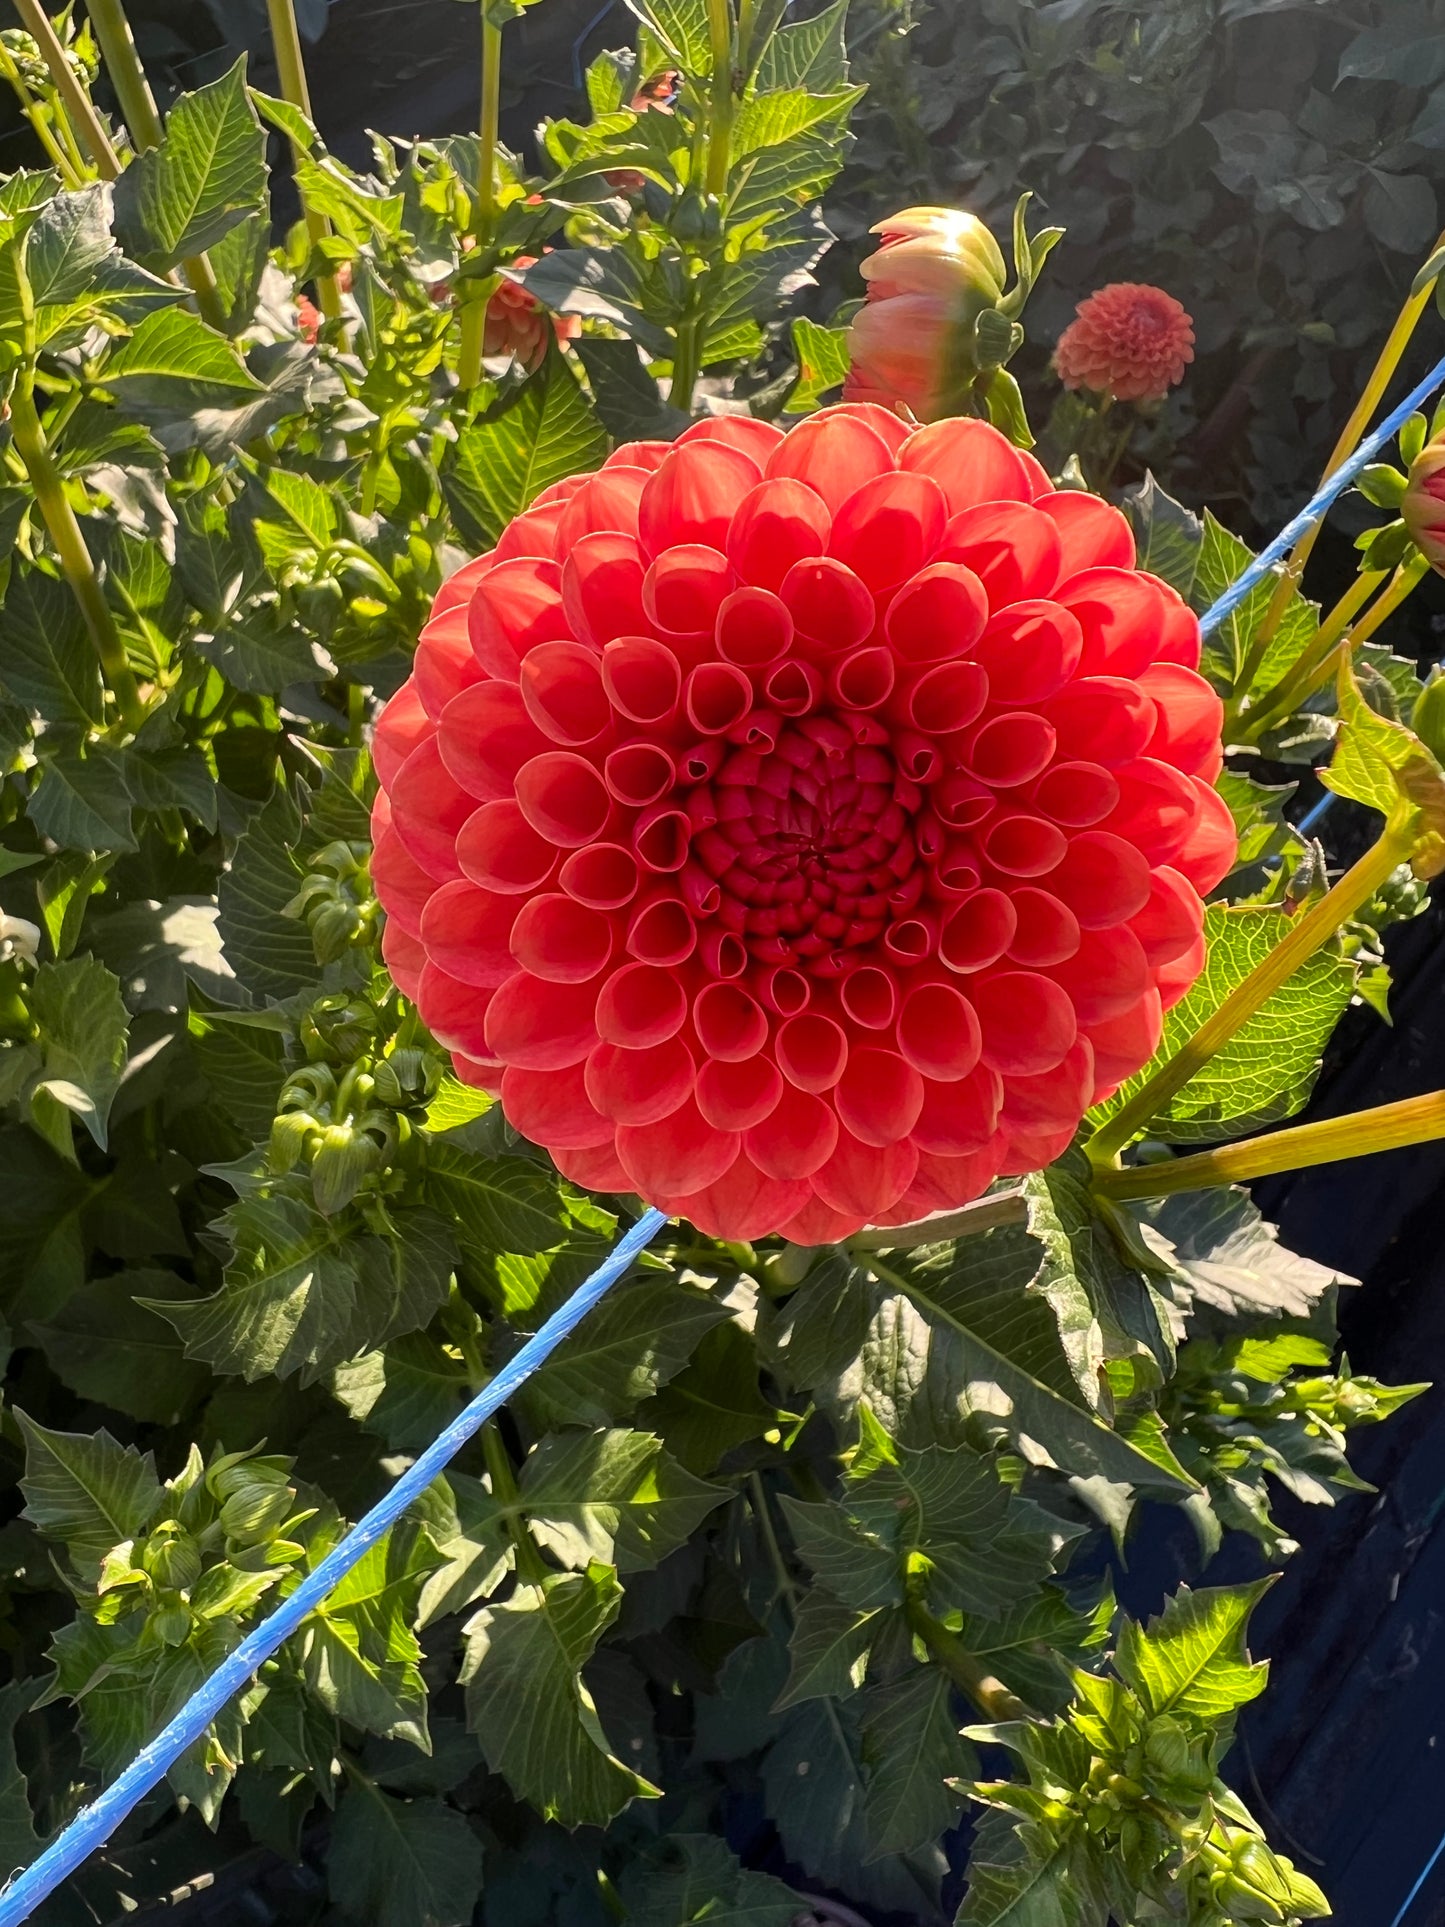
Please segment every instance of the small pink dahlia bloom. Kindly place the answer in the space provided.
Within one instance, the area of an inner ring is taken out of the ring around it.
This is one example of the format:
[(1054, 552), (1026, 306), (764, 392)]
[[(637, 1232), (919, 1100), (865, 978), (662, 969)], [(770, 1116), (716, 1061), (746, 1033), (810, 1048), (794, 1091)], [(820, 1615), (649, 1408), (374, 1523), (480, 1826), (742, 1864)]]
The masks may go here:
[(1083, 388), (1124, 401), (1157, 401), (1182, 380), (1193, 357), (1194, 332), (1191, 318), (1179, 301), (1163, 290), (1146, 284), (1122, 283), (1108, 285), (1077, 305), (1076, 317), (1058, 341), (1055, 366), (1066, 388)]

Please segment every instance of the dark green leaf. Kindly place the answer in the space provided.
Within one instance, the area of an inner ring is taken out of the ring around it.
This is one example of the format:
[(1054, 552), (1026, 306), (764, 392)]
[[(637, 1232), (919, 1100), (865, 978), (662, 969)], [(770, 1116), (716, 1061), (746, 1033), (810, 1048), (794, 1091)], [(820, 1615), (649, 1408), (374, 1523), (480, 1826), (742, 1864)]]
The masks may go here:
[(18, 1410), (15, 1415), (26, 1443), (26, 1462), (20, 1486), (26, 1501), (25, 1514), (43, 1535), (62, 1544), (80, 1572), (89, 1576), (111, 1549), (142, 1534), (153, 1518), (162, 1495), (152, 1456), (120, 1444), (104, 1429), (92, 1436), (48, 1430)]
[(350, 1783), (337, 1811), (327, 1865), (331, 1893), (336, 1904), (363, 1927), (453, 1927), (470, 1919), (482, 1885), (482, 1843), (464, 1816), (437, 1799), (401, 1800), (386, 1793), (377, 1785), (359, 1779)]
[(646, 1432), (615, 1429), (591, 1432), (565, 1431), (546, 1437), (526, 1461), (519, 1480), (520, 1503), (538, 1539), (564, 1567), (581, 1570), (594, 1561), (616, 1566), (621, 1573), (650, 1568), (685, 1544), (703, 1520), (726, 1496), (725, 1489), (693, 1477), (673, 1460), (656, 1437)]
[(204, 1368), (186, 1361), (175, 1335), (160, 1317), (136, 1301), (143, 1296), (152, 1305), (162, 1298), (191, 1298), (193, 1290), (171, 1272), (156, 1270), (122, 1271), (87, 1284), (47, 1319), (32, 1321), (29, 1328), (59, 1378), (80, 1397), (107, 1405), (135, 1419), (172, 1425), (197, 1398), (208, 1380)]
[(38, 968), (31, 994), (31, 1012), (39, 1028), (43, 1057), (43, 1079), (39, 1088), (80, 1118), (97, 1145), (105, 1150), (110, 1109), (124, 1072), (128, 1051), (128, 1018), (117, 978), (92, 956), (45, 964)]
[(103, 721), (103, 690), (98, 661), (78, 606), (66, 584), (36, 569), (13, 570), (3, 605), (6, 644), (0, 675), (6, 694), (34, 715), (44, 717), (51, 727), (68, 722), (85, 726)]
[(953, 1689), (943, 1669), (931, 1666), (912, 1671), (893, 1684), (869, 1690), (863, 1704), (862, 1759), (870, 1770), (864, 1812), (872, 1859), (928, 1846), (957, 1822), (959, 1801), (947, 1784), (950, 1779), (972, 1778), (978, 1767), (973, 1748), (961, 1737), (952, 1707)]
[(541, 369), (510, 396), (463, 429), (443, 460), (441, 473), (444, 492), (462, 535), (482, 547), (493, 544), (509, 520), (526, 508), (538, 493), (559, 479), (597, 467), (608, 451), (608, 438), (562, 354), (553, 347)]

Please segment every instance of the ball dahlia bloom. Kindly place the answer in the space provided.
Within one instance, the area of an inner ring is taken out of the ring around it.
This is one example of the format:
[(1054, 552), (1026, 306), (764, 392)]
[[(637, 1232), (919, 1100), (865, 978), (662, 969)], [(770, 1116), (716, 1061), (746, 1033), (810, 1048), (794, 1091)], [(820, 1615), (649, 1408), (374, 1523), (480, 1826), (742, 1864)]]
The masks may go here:
[(920, 421), (928, 422), (964, 411), (970, 385), (980, 372), (974, 354), (974, 326), (979, 313), (1000, 303), (1007, 272), (1002, 254), (988, 227), (971, 214), (935, 206), (904, 210), (870, 230), (881, 237), (879, 249), (860, 265), (868, 295), (849, 328), (850, 371), (844, 386), (844, 401), (880, 404), (893, 410), (901, 403)]
[(1139, 569), (1125, 518), (1092, 495), (1055, 491), (1037, 464), (984, 422), (960, 418), (912, 431), (880, 408), (842, 405), (791, 431), (736, 417), (695, 423), (676, 442), (623, 445), (598, 472), (553, 486), (441, 589), (406, 682), (376, 724), (375, 888), (387, 913), (383, 953), (464, 1079), (499, 1093), (508, 1118), (584, 1187), (634, 1192), (714, 1236), (822, 1242), (973, 1199), (998, 1175), (1042, 1167), (1066, 1148), (1086, 1107), (1152, 1056), (1165, 1010), (1203, 966), (1202, 898), (1232, 866), (1235, 831), (1212, 782), (1221, 765), (1221, 703), (1197, 673), (1198, 622), (1171, 589)]
[(1401, 501), (1400, 513), (1411, 538), (1434, 570), (1445, 575), (1445, 434), (1427, 443), (1411, 465), (1406, 492)]
[(1108, 285), (1078, 304), (1075, 319), (1059, 339), (1055, 354), (1056, 369), (1066, 388), (1083, 388), (1124, 401), (1157, 401), (1182, 380), (1193, 357), (1194, 332), (1191, 318), (1180, 302), (1163, 290), (1146, 284), (1121, 283)]

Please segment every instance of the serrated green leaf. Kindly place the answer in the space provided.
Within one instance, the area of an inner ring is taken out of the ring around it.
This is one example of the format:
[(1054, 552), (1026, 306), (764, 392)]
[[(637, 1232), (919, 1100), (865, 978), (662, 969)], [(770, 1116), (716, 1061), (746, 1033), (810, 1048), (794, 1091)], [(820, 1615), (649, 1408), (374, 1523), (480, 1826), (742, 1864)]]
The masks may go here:
[(0, 678), (7, 695), (31, 714), (45, 718), (48, 725), (73, 723), (83, 727), (102, 722), (104, 715), (103, 688), (96, 656), (74, 597), (65, 584), (37, 569), (15, 569), (11, 574), (3, 605), (5, 648)]
[(194, 1290), (172, 1272), (145, 1269), (122, 1271), (89, 1283), (45, 1319), (32, 1321), (29, 1328), (58, 1377), (76, 1394), (143, 1421), (172, 1425), (198, 1397), (207, 1380), (205, 1369), (186, 1360), (174, 1333), (159, 1316), (136, 1302), (143, 1295), (152, 1303), (162, 1297), (189, 1298)]
[(300, 888), (303, 872), (292, 853), (302, 836), (302, 819), (295, 797), (279, 783), (270, 800), (248, 827), (218, 888), (218, 924), (226, 960), (242, 987), (257, 1001), (281, 1000), (318, 982), (320, 971), (305, 920), (284, 917), (284, 907)]
[(1250, 1662), (1245, 1644), (1245, 1631), (1252, 1609), (1274, 1581), (1269, 1577), (1246, 1586), (1192, 1590), (1183, 1586), (1167, 1601), (1163, 1613), (1143, 1626), (1126, 1620), (1112, 1661), (1119, 1676), (1135, 1692), (1150, 1714), (1173, 1713), (1207, 1723), (1218, 1722), (1265, 1690), (1268, 1662)]
[(682, 1368), (705, 1332), (728, 1316), (728, 1308), (706, 1294), (653, 1278), (644, 1278), (610, 1295), (581, 1328), (566, 1340), (531, 1379), (521, 1401), (542, 1425), (584, 1424), (601, 1425), (625, 1416)]
[(133, 801), (126, 779), (126, 760), (98, 745), (84, 758), (65, 748), (44, 759), (29, 804), (28, 816), (38, 830), (66, 851), (126, 853), (139, 848), (132, 825)]
[(453, 1469), (439, 1485), (446, 1494), (436, 1519), (428, 1524), (445, 1562), (426, 1579), (419, 1598), (417, 1624), (422, 1628), (449, 1614), (462, 1611), (479, 1598), (490, 1594), (513, 1564), (513, 1543), (503, 1508), (480, 1481)]
[(632, 340), (583, 335), (574, 348), (586, 372), (598, 416), (609, 434), (619, 442), (637, 439), (673, 440), (687, 426), (688, 418), (661, 398), (658, 388)]
[(861, 1684), (864, 1661), (881, 1625), (883, 1607), (861, 1610), (833, 1597), (819, 1586), (808, 1590), (799, 1601), (790, 1640), (791, 1669), (783, 1690), (773, 1708), (776, 1712), (805, 1700), (822, 1697), (844, 1698)]
[(398, 1235), (385, 1237), (359, 1228), (344, 1214), (329, 1218), (300, 1197), (280, 1195), (243, 1197), (215, 1222), (233, 1248), (222, 1287), (210, 1297), (182, 1305), (153, 1303), (181, 1334), (188, 1357), (204, 1360), (216, 1370), (255, 1380), (270, 1373), (311, 1382), (345, 1360), (427, 1322), (447, 1297), (455, 1248), (446, 1222), (423, 1206), (397, 1213)]
[(122, 401), (140, 412), (153, 408), (172, 409), (182, 397), (190, 406), (234, 407), (265, 391), (228, 343), (188, 310), (176, 307), (147, 317), (112, 355), (105, 367), (105, 387), (116, 391)]
[(158, 146), (136, 157), (115, 185), (116, 233), (127, 253), (161, 273), (213, 246), (246, 216), (263, 210), (266, 197), (265, 137), (247, 94), (244, 58), (218, 80), (177, 97), (166, 118), (164, 138)]
[(631, 1856), (617, 1888), (624, 1906), (626, 1927), (692, 1927), (692, 1923), (704, 1923), (706, 1927), (792, 1927), (805, 1903), (778, 1879), (743, 1869), (725, 1841), (712, 1834), (671, 1833)]
[(307, 115), (290, 101), (270, 95), (254, 87), (249, 87), (247, 91), (253, 104), (264, 120), (281, 133), (304, 153), (309, 154), (319, 145), (319, 136), (315, 127)]
[(1150, 471), (1142, 483), (1126, 492), (1123, 504), (1134, 532), (1138, 567), (1164, 580), (1187, 601), (1192, 599), (1204, 530), (1199, 518), (1169, 495)]
[(669, 1448), (689, 1470), (703, 1475), (714, 1470), (725, 1453), (746, 1442), (763, 1436), (778, 1424), (778, 1411), (760, 1392), (757, 1350), (752, 1337), (732, 1320), (705, 1333), (692, 1359), (638, 1414), (638, 1421), (661, 1432)]
[(848, 78), (845, 32), (849, 0), (837, 0), (807, 20), (780, 27), (766, 41), (756, 72), (756, 90), (761, 94), (782, 90), (799, 89), (816, 94), (828, 94), (845, 85)]
[(1265, 1221), (1247, 1193), (1237, 1186), (1221, 1186), (1130, 1207), (1171, 1244), (1171, 1257), (1197, 1303), (1226, 1318), (1308, 1319), (1331, 1289), (1359, 1282), (1349, 1275), (1288, 1250), (1279, 1243), (1277, 1229)]
[(444, 493), (462, 536), (482, 548), (493, 544), (507, 523), (552, 483), (598, 466), (608, 451), (608, 437), (561, 352), (551, 347), (542, 368), (511, 395), (462, 430), (442, 461), (441, 478)]
[(374, 1351), (336, 1367), (331, 1378), (331, 1391), (352, 1417), (397, 1450), (420, 1450), (430, 1443), (461, 1409), (471, 1389), (465, 1365), (428, 1334), (417, 1331), (394, 1340), (384, 1351)]
[(627, 0), (628, 7), (656, 37), (689, 79), (704, 79), (712, 73), (712, 59), (707, 0)]
[(97, 1145), (106, 1150), (109, 1113), (125, 1069), (128, 1053), (129, 1022), (118, 979), (94, 957), (82, 957), (59, 963), (44, 963), (38, 968), (31, 992), (31, 1013), (38, 1027), (43, 1056), (42, 1089), (78, 1116)]
[(43, 1535), (62, 1544), (78, 1570), (89, 1578), (112, 1548), (143, 1534), (163, 1496), (152, 1456), (120, 1444), (104, 1429), (91, 1436), (49, 1430), (18, 1410), (14, 1413), (25, 1441), (26, 1460), (20, 1488), (26, 1499), (25, 1514)]
[(1105, 1927), (1110, 1916), (1107, 1882), (1088, 1837), (1075, 1830), (1061, 1839), (1040, 1823), (989, 1812), (978, 1828), (968, 1870), (969, 1886), (958, 1918), (958, 1927)]
[[(1354, 966), (1332, 943), (1315, 952), (1168, 1103), (1150, 1126), (1151, 1134), (1173, 1143), (1208, 1143), (1241, 1136), (1294, 1114), (1305, 1103), (1316, 1077), (1326, 1042), (1354, 993)], [(1168, 1061), (1291, 929), (1290, 917), (1280, 907), (1212, 905), (1205, 911), (1206, 967), (1187, 995), (1166, 1014), (1162, 1041), (1154, 1059), (1089, 1116), (1101, 1121), (1123, 1106), (1158, 1065)]]
[(447, 1071), (442, 1077), (436, 1093), (427, 1108), (425, 1122), (427, 1130), (439, 1134), (460, 1128), (486, 1114), (496, 1101), (491, 1095), (473, 1086), (464, 1084)]
[(634, 1798), (660, 1798), (660, 1790), (616, 1759), (588, 1692), (582, 1670), (621, 1606), (621, 1586), (609, 1568), (594, 1565), (582, 1574), (552, 1576), (538, 1585), (522, 1586), (503, 1606), (483, 1608), (469, 1624), (464, 1668), (469, 1721), (493, 1770), (504, 1777), (516, 1796), (567, 1826), (604, 1825)]
[(17, 1870), (29, 1864), (41, 1850), (42, 1841), (36, 1830), (25, 1779), (15, 1754), (14, 1733), (17, 1722), (27, 1714), (36, 1690), (32, 1681), (15, 1681), (0, 1689), (0, 1859), (7, 1869)]
[(445, 1927), (470, 1920), (482, 1885), (483, 1845), (465, 1816), (438, 1799), (398, 1800), (371, 1781), (352, 1780), (337, 1809), (327, 1867), (331, 1896), (339, 1908), (364, 1927)]
[(1347, 661), (1341, 668), (1338, 691), (1342, 725), (1332, 760), (1321, 779), (1336, 794), (1354, 799), (1382, 812), (1392, 828), (1413, 824), (1418, 838), (1415, 860), (1416, 875), (1433, 877), (1445, 866), (1445, 772), (1414, 732), (1376, 712), (1364, 699), (1352, 666)]
[(651, 1568), (686, 1543), (702, 1521), (727, 1495), (726, 1489), (693, 1477), (673, 1459), (656, 1436), (642, 1431), (613, 1429), (584, 1432), (569, 1430), (550, 1435), (528, 1456), (518, 1480), (520, 1506), (537, 1538), (565, 1568), (584, 1569), (591, 1563), (614, 1564), (620, 1573)]
[[(421, 1584), (440, 1558), (427, 1535), (406, 1523), (391, 1528), (348, 1572), (296, 1638), (308, 1686), (330, 1713), (370, 1732), (406, 1739), (427, 1750), (427, 1691), (420, 1671), (421, 1647), (412, 1628)], [(341, 1536), (343, 1525), (333, 1518), (312, 1535), (309, 1563), (316, 1564)]]
[(977, 1771), (977, 1755), (960, 1733), (952, 1707), (953, 1687), (940, 1667), (917, 1668), (895, 1683), (868, 1690), (863, 1706), (862, 1757), (870, 1772), (864, 1811), (871, 1859), (908, 1851), (936, 1842), (957, 1821), (959, 1802), (948, 1781), (972, 1778)]

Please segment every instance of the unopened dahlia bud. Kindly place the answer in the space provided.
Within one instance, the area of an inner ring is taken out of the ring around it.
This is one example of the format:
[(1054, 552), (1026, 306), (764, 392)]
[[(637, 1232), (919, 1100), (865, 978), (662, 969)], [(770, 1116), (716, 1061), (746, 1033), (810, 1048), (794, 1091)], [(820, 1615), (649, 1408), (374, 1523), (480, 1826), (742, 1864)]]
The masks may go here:
[(387, 916), (382, 954), (463, 1080), (499, 1093), (507, 1120), (587, 1189), (634, 1192), (718, 1238), (781, 1234), (809, 1246), (967, 1201), (1000, 1176), (1042, 1168), (1067, 1148), (1085, 1110), (1145, 1064), (1204, 961), (1203, 900), (1234, 864), (1234, 823), (1216, 789), (1223, 707), (1198, 672), (1199, 622), (1171, 588), (1138, 568), (1128, 522), (1094, 495), (1063, 490), (983, 420), (963, 417), (912, 430), (882, 407), (842, 405), (783, 431), (755, 418), (710, 417), (669, 443), (624, 444), (598, 472), (553, 485), (441, 589), (406, 682), (376, 724), (373, 884)]
[(1411, 466), (1407, 488), (1400, 505), (1400, 513), (1410, 537), (1434, 570), (1445, 575), (1445, 432), (1426, 444)]
[(1182, 380), (1193, 355), (1194, 332), (1191, 318), (1181, 304), (1164, 290), (1144, 284), (1123, 283), (1106, 286), (1078, 305), (1075, 319), (1060, 338), (1055, 355), (1056, 369), (1066, 388), (1082, 388), (1123, 401), (1158, 401)]
[(988, 228), (972, 214), (943, 208), (917, 207), (889, 218), (871, 230), (882, 237), (878, 251), (862, 263), (860, 271), (868, 285), (867, 299), (853, 319), (849, 337), (851, 368), (844, 390), (847, 402), (876, 402), (893, 409), (901, 402), (922, 422), (965, 411), (970, 386), (981, 372), (975, 332), (979, 316), (1001, 303), (1007, 272), (1002, 253)]

